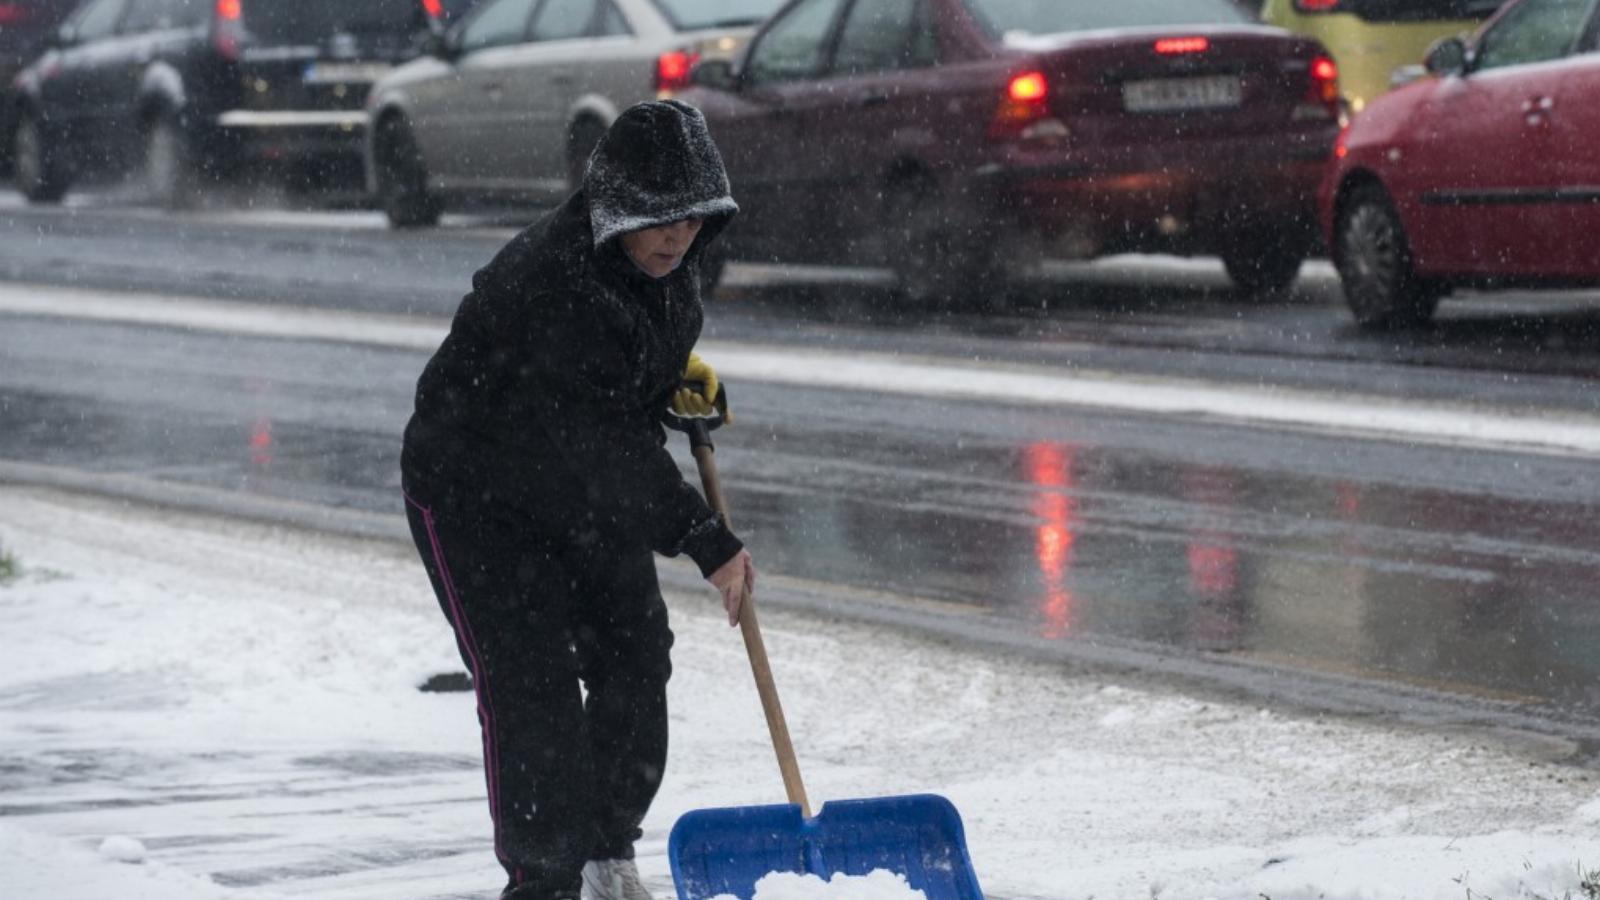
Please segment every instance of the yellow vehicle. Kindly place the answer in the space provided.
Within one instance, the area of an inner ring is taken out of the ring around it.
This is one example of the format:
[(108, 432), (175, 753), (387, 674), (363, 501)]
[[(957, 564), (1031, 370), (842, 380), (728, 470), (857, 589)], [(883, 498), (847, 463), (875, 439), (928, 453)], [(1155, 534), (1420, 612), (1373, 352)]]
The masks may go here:
[(1359, 113), (1370, 100), (1390, 89), (1399, 70), (1420, 65), (1428, 49), (1437, 39), (1472, 30), (1503, 4), (1504, 0), (1264, 0), (1259, 14), (1263, 22), (1318, 39), (1330, 52), (1338, 65), (1341, 86), (1351, 113)]

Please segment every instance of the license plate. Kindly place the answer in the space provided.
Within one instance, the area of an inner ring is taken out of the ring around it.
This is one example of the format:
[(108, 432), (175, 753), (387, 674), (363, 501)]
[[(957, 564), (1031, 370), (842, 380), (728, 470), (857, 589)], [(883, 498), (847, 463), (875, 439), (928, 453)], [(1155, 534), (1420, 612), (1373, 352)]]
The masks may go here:
[(1122, 89), (1125, 109), (1130, 112), (1167, 112), (1231, 108), (1238, 107), (1242, 101), (1242, 92), (1239, 78), (1233, 75), (1156, 79), (1124, 82)]
[(308, 84), (352, 83), (372, 83), (389, 71), (392, 67), (386, 64), (362, 63), (313, 63), (306, 68), (303, 81)]

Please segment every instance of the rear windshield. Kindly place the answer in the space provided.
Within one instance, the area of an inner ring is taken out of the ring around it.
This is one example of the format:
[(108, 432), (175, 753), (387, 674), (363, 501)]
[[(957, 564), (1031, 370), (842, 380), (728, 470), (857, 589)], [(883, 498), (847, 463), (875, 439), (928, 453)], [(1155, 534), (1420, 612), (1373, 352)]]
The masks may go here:
[(1349, 11), (1368, 21), (1416, 22), (1474, 20), (1486, 18), (1497, 10), (1506, 0), (1344, 0), (1340, 5), (1341, 11)]
[(1237, 4), (1228, 0), (967, 0), (969, 7), (995, 40), (1008, 35), (1039, 35), (1096, 29), (1178, 25), (1223, 24), (1241, 24), (1256, 21)]
[(775, 11), (782, 0), (658, 0), (658, 4), (676, 28), (683, 31), (736, 26), (754, 25), (763, 21)]
[(270, 43), (319, 45), (335, 34), (400, 36), (408, 35), (425, 26), (425, 14), (420, 0), (242, 0), (244, 22), (250, 33), (258, 40)]

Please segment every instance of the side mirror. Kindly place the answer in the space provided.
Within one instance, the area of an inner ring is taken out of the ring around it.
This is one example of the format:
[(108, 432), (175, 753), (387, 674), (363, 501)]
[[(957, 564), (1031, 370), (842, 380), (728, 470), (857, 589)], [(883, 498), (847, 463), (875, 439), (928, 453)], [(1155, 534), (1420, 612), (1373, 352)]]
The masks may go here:
[(1424, 66), (1427, 72), (1438, 76), (1461, 75), (1466, 73), (1470, 60), (1470, 53), (1465, 42), (1459, 37), (1452, 36), (1439, 39), (1429, 49), (1425, 57)]
[(454, 28), (434, 26), (422, 40), (421, 49), (423, 54), (449, 62), (455, 60), (461, 55), (459, 30)]
[(732, 61), (725, 59), (710, 59), (696, 64), (691, 71), (690, 78), (691, 84), (721, 91), (732, 91), (737, 89), (738, 79)]

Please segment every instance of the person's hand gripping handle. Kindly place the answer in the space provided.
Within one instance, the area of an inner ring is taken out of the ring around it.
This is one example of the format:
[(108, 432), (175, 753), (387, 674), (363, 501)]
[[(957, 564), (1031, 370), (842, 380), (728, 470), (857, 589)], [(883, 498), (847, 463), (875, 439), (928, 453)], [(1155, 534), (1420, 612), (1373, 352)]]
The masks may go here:
[[(810, 818), (811, 811), (766, 652), (752, 595), (755, 573), (748, 552), (743, 551), (711, 574), (710, 579), (722, 595), (730, 622), (740, 626), (789, 801), (799, 806), (804, 817)], [(711, 431), (725, 422), (726, 391), (720, 388), (714, 395), (713, 416), (684, 416), (674, 409), (668, 416), (668, 425), (688, 434), (708, 504), (732, 527), (725, 498), (717, 476)]]

